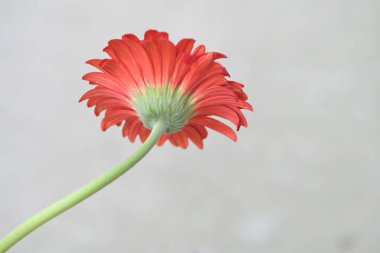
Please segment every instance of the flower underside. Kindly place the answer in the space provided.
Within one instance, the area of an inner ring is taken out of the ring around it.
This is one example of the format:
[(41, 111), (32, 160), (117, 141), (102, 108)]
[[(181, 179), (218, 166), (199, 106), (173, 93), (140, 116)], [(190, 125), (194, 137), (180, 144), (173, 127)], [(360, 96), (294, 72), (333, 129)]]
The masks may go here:
[(141, 120), (146, 128), (152, 129), (155, 124), (159, 121), (167, 125), (166, 133), (173, 133), (179, 131), (188, 121), (193, 115), (193, 107), (192, 96), (182, 93), (179, 88), (173, 90), (173, 88), (169, 85), (164, 85), (162, 86), (146, 86), (145, 90), (138, 92), (131, 97), (133, 97), (132, 104)]
[(126, 34), (120, 39), (110, 40), (104, 50), (110, 58), (90, 60), (86, 62), (99, 70), (88, 73), (82, 77), (95, 87), (83, 95), (79, 101), (88, 100), (86, 105), (95, 107), (94, 112), (98, 116), (105, 111), (101, 126), (104, 131), (113, 125), (122, 126), (122, 134), (134, 143), (138, 136), (143, 143), (148, 138), (155, 123), (159, 122), (167, 124), (167, 129), (156, 144), (163, 145), (167, 140), (175, 146), (186, 148), (191, 140), (198, 148), (203, 148), (203, 141), (208, 135), (208, 128), (223, 134), (234, 141), (238, 140), (236, 134), (231, 127), (215, 118), (219, 117), (229, 121), (239, 130), (241, 126), (247, 127), (247, 121), (241, 110), (253, 110), (252, 106), (247, 102), (248, 96), (243, 90), (244, 85), (228, 79), (230, 75), (218, 59), (227, 57), (223, 54), (216, 52), (207, 52), (204, 45), (194, 46), (195, 40), (186, 38), (175, 44), (170, 40), (167, 33), (149, 29), (142, 40), (132, 34)]

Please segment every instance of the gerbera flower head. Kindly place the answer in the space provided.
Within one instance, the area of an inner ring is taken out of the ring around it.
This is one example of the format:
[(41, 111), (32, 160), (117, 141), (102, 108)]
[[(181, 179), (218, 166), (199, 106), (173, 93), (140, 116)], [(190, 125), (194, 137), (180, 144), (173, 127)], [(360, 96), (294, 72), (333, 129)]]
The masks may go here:
[(158, 145), (162, 145), (167, 139), (175, 146), (186, 148), (190, 140), (200, 148), (203, 148), (203, 141), (207, 136), (206, 127), (219, 132), (236, 141), (236, 134), (229, 126), (214, 118), (214, 116), (226, 119), (233, 123), (239, 131), (240, 126), (247, 127), (247, 121), (241, 110), (245, 109), (252, 110), (252, 106), (247, 101), (247, 96), (243, 91), (243, 84), (227, 79), (229, 75), (226, 70), (217, 60), (227, 56), (216, 52), (206, 52), (205, 46), (201, 45), (193, 49), (194, 39), (182, 39), (176, 44), (170, 41), (167, 33), (149, 29), (142, 40), (132, 34), (126, 34), (120, 39), (110, 40), (104, 51), (109, 55), (110, 59), (93, 59), (86, 62), (100, 70), (86, 74), (82, 77), (95, 87), (83, 95), (79, 101), (89, 100), (86, 104), (90, 107), (95, 106), (95, 113), (98, 117), (103, 110), (105, 113), (101, 125), (103, 131), (114, 125), (122, 126), (122, 134), (133, 142), (138, 135), (143, 143), (146, 140), (154, 124), (160, 121), (167, 125), (166, 133), (158, 140)]

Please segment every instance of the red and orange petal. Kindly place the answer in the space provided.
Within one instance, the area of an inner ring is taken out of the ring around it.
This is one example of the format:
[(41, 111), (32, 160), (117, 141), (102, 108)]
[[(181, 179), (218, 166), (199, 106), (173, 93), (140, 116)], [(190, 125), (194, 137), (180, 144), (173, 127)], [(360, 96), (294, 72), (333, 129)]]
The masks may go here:
[(183, 94), (189, 94), (193, 97), (194, 107), (194, 115), (180, 131), (163, 135), (157, 143), (162, 146), (167, 140), (175, 146), (186, 148), (191, 140), (198, 148), (203, 148), (203, 141), (207, 136), (206, 127), (221, 133), (233, 140), (237, 139), (235, 132), (227, 125), (213, 118), (214, 116), (223, 118), (233, 123), (238, 129), (242, 126), (247, 127), (247, 121), (241, 110), (244, 109), (253, 110), (252, 106), (247, 102), (248, 97), (243, 90), (244, 85), (234, 81), (226, 80), (230, 73), (216, 60), (227, 56), (216, 52), (206, 52), (204, 44), (193, 49), (195, 40), (191, 39), (182, 39), (176, 45), (171, 42), (167, 33), (149, 29), (142, 40), (132, 34), (125, 34), (122, 38), (109, 41), (108, 45), (104, 50), (110, 57), (110, 59), (93, 59), (86, 62), (97, 68), (100, 72), (92, 72), (84, 75), (83, 79), (96, 86), (81, 97), (80, 101), (88, 100), (87, 105), (90, 107), (95, 106), (95, 112), (97, 116), (103, 111), (105, 111), (104, 117), (101, 123), (101, 127), (104, 131), (111, 126), (124, 124), (122, 128), (123, 136), (134, 142), (138, 135), (143, 143), (150, 134), (150, 129), (145, 128), (132, 104), (133, 94), (143, 90), (148, 85), (156, 87), (170, 84), (173, 89), (180, 88)]

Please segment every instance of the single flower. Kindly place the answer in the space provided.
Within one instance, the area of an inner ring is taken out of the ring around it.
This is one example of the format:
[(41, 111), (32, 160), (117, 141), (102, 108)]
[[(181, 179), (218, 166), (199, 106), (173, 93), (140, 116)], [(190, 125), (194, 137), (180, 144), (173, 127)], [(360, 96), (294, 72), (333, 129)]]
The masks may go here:
[(225, 68), (215, 60), (226, 56), (217, 52), (205, 52), (205, 47), (201, 45), (193, 49), (194, 39), (183, 39), (175, 45), (168, 39), (168, 33), (150, 30), (145, 33), (144, 39), (140, 40), (134, 35), (130, 34), (124, 35), (121, 39), (111, 40), (105, 50), (111, 59), (94, 59), (87, 62), (98, 68), (101, 72), (91, 72), (82, 77), (96, 86), (83, 95), (80, 101), (88, 100), (88, 107), (95, 106), (95, 113), (97, 117), (102, 111), (106, 111), (100, 127), (104, 130), (114, 125), (123, 126), (122, 133), (133, 142), (139, 135), (143, 144), (126, 159), (116, 166), (70, 194), (37, 213), (16, 227), (0, 240), (0, 253), (4, 253), (23, 238), (50, 220), (88, 198), (108, 185), (129, 170), (145, 156), (156, 144), (161, 145), (168, 139), (173, 145), (184, 148), (188, 146), (189, 139), (199, 147), (203, 149), (203, 141), (207, 136), (206, 127), (217, 131), (236, 141), (236, 134), (229, 126), (213, 118), (214, 116), (226, 119), (234, 123), (239, 131), (240, 126), (247, 126), (247, 121), (241, 110), (246, 109), (252, 110), (252, 106), (247, 101), (247, 96), (243, 91), (243, 85), (225, 78), (230, 76)]
[(167, 139), (175, 146), (187, 148), (190, 139), (198, 148), (203, 148), (203, 141), (208, 135), (206, 127), (219, 132), (236, 141), (237, 137), (233, 129), (212, 116), (224, 118), (235, 124), (238, 131), (241, 126), (247, 127), (247, 121), (241, 110), (245, 109), (252, 110), (252, 106), (247, 101), (247, 96), (243, 91), (243, 84), (227, 79), (229, 75), (226, 70), (217, 60), (227, 56), (216, 52), (206, 52), (205, 46), (201, 45), (193, 49), (194, 39), (182, 39), (176, 45), (169, 40), (167, 33), (149, 29), (142, 40), (132, 34), (125, 34), (122, 38), (109, 41), (108, 45), (104, 50), (111, 59), (91, 59), (87, 63), (99, 69), (99, 72), (92, 72), (84, 75), (83, 79), (96, 86), (81, 97), (80, 101), (88, 100), (87, 105), (90, 107), (95, 106), (95, 113), (98, 117), (101, 112), (106, 111), (100, 127), (105, 130), (114, 125), (122, 126), (122, 132), (123, 136), (134, 142), (138, 135), (143, 143), (148, 137), (154, 125), (159, 121), (164, 122), (167, 127), (165, 132), (156, 143), (161, 146)]

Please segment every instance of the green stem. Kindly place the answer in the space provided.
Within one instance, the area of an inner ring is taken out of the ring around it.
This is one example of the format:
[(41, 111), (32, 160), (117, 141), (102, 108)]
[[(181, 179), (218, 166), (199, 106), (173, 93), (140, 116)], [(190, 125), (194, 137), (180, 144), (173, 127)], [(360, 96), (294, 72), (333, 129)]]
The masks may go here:
[(0, 253), (4, 253), (20, 240), (39, 227), (50, 220), (74, 206), (94, 194), (118, 178), (131, 168), (149, 152), (156, 143), (161, 135), (166, 131), (167, 127), (162, 121), (155, 124), (149, 137), (130, 157), (115, 167), (74, 192), (37, 213), (33, 216), (17, 227), (7, 235), (0, 241)]

